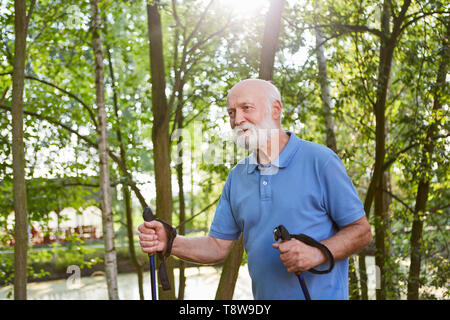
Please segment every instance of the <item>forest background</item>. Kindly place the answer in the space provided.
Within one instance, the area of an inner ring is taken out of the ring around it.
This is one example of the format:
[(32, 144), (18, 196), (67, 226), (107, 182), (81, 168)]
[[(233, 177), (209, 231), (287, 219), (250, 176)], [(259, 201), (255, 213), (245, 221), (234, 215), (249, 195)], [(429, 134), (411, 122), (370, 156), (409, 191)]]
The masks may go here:
[[(46, 275), (46, 271), (38, 268), (40, 257), (29, 244), (29, 229), (32, 224), (49, 233), (49, 215), (69, 207), (81, 213), (89, 206), (101, 208), (104, 251), (101, 257), (88, 257), (83, 240), (76, 233), (62, 245), (56, 241), (53, 247), (53, 264), (62, 252), (71, 252), (81, 266), (104, 265), (110, 299), (117, 299), (117, 242), (126, 243), (143, 299), (142, 273), (147, 261), (135, 244), (143, 208), (151, 206), (157, 215), (177, 227), (180, 234), (206, 234), (228, 172), (245, 154), (237, 150), (231, 140), (226, 110), (226, 92), (238, 81), (247, 78), (269, 79), (280, 89), (283, 107), (282, 125), (303, 139), (326, 145), (340, 156), (358, 192), (373, 230), (374, 240), (366, 249), (350, 258), (349, 283), (351, 299), (368, 299), (366, 256), (374, 256), (379, 276), (376, 299), (425, 299), (448, 298), (449, 143), (448, 73), (449, 49), (449, 6), (443, 1), (267, 0), (77, 1), (71, 0), (1, 1), (0, 11), (0, 243), (4, 251), (14, 244), (14, 254), (0, 253), (0, 280), (3, 285), (14, 283), (14, 299), (26, 299), (27, 282)], [(216, 299), (232, 298), (239, 265), (246, 262), (241, 241), (237, 241), (224, 264)], [(171, 257), (168, 261), (169, 279), (174, 282), (173, 269), (180, 268), (179, 291), (160, 291), (161, 299), (182, 299), (184, 294), (184, 263)]]

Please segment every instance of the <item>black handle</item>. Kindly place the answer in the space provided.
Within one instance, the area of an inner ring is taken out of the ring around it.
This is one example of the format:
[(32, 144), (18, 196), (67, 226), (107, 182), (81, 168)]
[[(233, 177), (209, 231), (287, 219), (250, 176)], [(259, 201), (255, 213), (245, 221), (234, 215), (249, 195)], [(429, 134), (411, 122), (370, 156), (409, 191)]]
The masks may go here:
[(144, 221), (149, 222), (155, 219), (155, 217), (152, 211), (149, 207), (147, 207), (144, 209), (143, 216)]
[(313, 268), (309, 269), (310, 272), (317, 274), (322, 274), (329, 273), (333, 268), (335, 263), (334, 258), (332, 254), (327, 247), (314, 239), (304, 234), (297, 234), (295, 235), (289, 234), (288, 230), (282, 225), (280, 225), (273, 230), (274, 239), (275, 241), (282, 240), (290, 240), (292, 237), (310, 246), (317, 248), (323, 252), (328, 258), (329, 264), (330, 264), (329, 269), (325, 270), (317, 270)]
[(273, 230), (274, 240), (277, 241), (281, 239), (287, 241), (291, 239), (291, 236), (287, 230), (283, 225), (280, 225)]

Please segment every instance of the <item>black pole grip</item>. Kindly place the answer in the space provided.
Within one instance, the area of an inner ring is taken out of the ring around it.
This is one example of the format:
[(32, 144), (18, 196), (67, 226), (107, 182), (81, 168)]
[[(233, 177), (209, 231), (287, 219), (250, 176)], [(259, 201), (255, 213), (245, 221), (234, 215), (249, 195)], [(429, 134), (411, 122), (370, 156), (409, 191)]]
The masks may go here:
[(144, 209), (143, 216), (144, 221), (149, 222), (155, 219), (155, 217), (152, 211), (149, 207), (147, 207)]
[[(160, 263), (158, 270), (158, 274), (161, 285), (162, 283), (163, 290), (170, 290), (170, 285), (166, 269), (165, 258), (162, 252), (157, 252)], [(155, 220), (161, 222), (166, 230), (167, 234), (172, 237), (171, 239), (175, 238), (176, 234), (176, 230), (160, 219), (156, 219), (151, 209), (148, 207), (146, 207), (143, 212), (143, 217), (144, 221), (149, 222)], [(153, 255), (150, 259), (154, 259)], [(171, 248), (171, 242), (170, 245)]]
[(287, 241), (291, 239), (291, 236), (287, 230), (283, 225), (280, 225), (273, 230), (274, 240), (275, 241), (282, 240)]

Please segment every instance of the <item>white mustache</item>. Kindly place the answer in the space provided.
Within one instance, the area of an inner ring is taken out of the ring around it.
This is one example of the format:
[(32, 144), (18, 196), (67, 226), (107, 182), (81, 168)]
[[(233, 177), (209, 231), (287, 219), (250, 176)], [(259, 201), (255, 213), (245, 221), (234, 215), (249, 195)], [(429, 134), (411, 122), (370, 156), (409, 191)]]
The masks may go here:
[(256, 132), (257, 128), (255, 125), (249, 124), (242, 124), (244, 125), (237, 126), (236, 125), (232, 132), (236, 135), (241, 133), (247, 130), (252, 130), (250, 131)]

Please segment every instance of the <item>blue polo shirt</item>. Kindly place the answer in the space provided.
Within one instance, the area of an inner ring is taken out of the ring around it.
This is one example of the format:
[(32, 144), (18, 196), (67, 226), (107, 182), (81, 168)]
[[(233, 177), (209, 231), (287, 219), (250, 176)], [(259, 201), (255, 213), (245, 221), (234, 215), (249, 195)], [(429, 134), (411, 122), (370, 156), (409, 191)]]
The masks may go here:
[[(273, 248), (273, 229), (282, 223), (291, 234), (303, 233), (319, 241), (329, 238), (337, 232), (336, 226), (345, 226), (365, 216), (363, 206), (351, 181), (339, 157), (327, 147), (300, 139), (291, 132), (287, 132), (291, 137), (277, 159), (267, 167), (257, 164), (255, 152), (237, 164), (230, 172), (224, 186), (209, 233), (212, 237), (229, 240), (237, 240), (242, 232), (248, 259), (248, 267), (252, 282), (253, 295), (255, 299), (305, 299), (296, 275), (288, 272), (281, 260), (279, 251)], [(348, 258), (336, 262), (335, 266), (330, 273), (318, 275), (305, 271), (303, 275), (312, 299), (348, 299)], [(327, 263), (315, 269), (327, 269)]]

